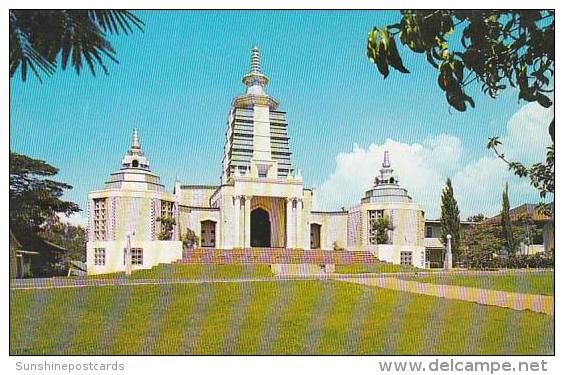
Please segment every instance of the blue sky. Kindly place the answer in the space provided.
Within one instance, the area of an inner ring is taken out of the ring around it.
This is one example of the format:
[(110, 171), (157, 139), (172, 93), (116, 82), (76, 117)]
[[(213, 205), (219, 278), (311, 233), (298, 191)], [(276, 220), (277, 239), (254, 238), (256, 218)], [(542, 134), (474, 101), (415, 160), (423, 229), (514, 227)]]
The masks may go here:
[[(294, 165), (302, 170), (305, 185), (317, 188), (321, 208), (334, 208), (355, 203), (377, 172), (383, 148), (391, 149), (392, 164), (404, 167), (396, 170), (415, 200), (423, 204), (429, 216), (437, 216), (441, 184), (447, 176), (452, 176), (464, 216), (479, 212), (494, 213), (500, 200), (503, 181), (509, 180), (512, 205), (538, 200), (538, 195), (524, 181), (511, 177), (485, 147), (488, 137), (495, 135), (511, 138), (508, 145), (514, 156), (529, 161), (541, 161), (547, 138), (542, 123), (553, 113), (518, 101), (516, 93), (508, 91), (494, 101), (481, 93), (477, 85), (470, 89), (478, 107), (462, 114), (450, 109), (436, 82), (436, 73), (423, 56), (399, 49), (411, 74), (406, 75), (393, 71), (385, 81), (365, 56), (366, 35), (371, 26), (392, 23), (400, 16), (397, 11), (225, 11), (145, 11), (136, 13), (146, 23), (145, 32), (111, 38), (121, 64), (108, 63), (109, 75), (100, 74), (93, 78), (86, 70), (78, 77), (73, 70), (59, 71), (41, 84), (32, 78), (23, 84), (18, 77), (11, 79), (10, 141), (12, 150), (45, 160), (61, 169), (57, 178), (75, 187), (64, 196), (85, 208), (87, 192), (102, 187), (111, 172), (119, 169), (121, 158), (127, 149), (132, 127), (139, 127), (142, 146), (154, 169), (170, 191), (176, 175), (185, 184), (215, 184), (219, 182), (227, 116), (232, 98), (244, 91), (240, 79), (248, 71), (251, 46), (257, 44), (261, 50), (263, 71), (272, 79), (266, 92), (280, 100), (282, 110), (287, 111)], [(531, 139), (518, 125), (532, 119), (540, 124), (528, 130), (536, 133)], [(489, 200), (477, 197), (472, 181), (493, 197)], [(354, 174), (350, 171), (347, 163), (353, 163)]]

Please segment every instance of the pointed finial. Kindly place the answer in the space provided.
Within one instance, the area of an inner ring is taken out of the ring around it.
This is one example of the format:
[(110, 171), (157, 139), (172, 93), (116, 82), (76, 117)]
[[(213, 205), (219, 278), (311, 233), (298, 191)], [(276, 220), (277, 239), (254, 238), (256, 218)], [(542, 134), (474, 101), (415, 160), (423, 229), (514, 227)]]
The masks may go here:
[(257, 46), (252, 47), (251, 56), (251, 64), (250, 73), (257, 73), (262, 74), (262, 70), (260, 64), (260, 52)]
[(133, 149), (140, 149), (140, 144), (139, 140), (138, 129), (137, 128), (133, 128), (132, 138), (131, 147)]
[(390, 168), (389, 153), (387, 150), (385, 151), (384, 152), (384, 159), (382, 165), (383, 168)]
[(251, 58), (250, 71), (242, 77), (242, 81), (247, 87), (247, 94), (266, 96), (263, 87), (267, 85), (269, 80), (267, 76), (262, 72), (260, 61), (260, 53), (258, 47), (254, 46), (251, 51)]

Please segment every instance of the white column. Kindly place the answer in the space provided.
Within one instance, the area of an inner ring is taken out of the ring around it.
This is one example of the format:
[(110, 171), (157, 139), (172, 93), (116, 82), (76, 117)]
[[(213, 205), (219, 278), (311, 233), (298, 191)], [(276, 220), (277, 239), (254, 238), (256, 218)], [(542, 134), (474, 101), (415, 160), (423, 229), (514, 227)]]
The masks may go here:
[(303, 228), (302, 223), (302, 213), (303, 203), (301, 198), (297, 198), (296, 201), (295, 217), (296, 221), (295, 229), (296, 237), (296, 241), (295, 243), (297, 248), (304, 248), (302, 241)]
[(241, 196), (234, 196), (233, 199), (234, 206), (233, 223), (233, 248), (241, 247), (240, 235), (241, 233), (240, 213), (241, 209)]
[(293, 217), (292, 213), (293, 213), (292, 207), (293, 203), (293, 198), (286, 198), (286, 248), (290, 248), (294, 247), (293, 240), (293, 233), (292, 229)]
[(251, 232), (250, 214), (251, 202), (252, 196), (245, 196), (244, 211), (245, 230), (244, 235), (245, 240), (244, 241), (244, 246), (248, 248), (249, 247), (251, 246), (250, 242)]

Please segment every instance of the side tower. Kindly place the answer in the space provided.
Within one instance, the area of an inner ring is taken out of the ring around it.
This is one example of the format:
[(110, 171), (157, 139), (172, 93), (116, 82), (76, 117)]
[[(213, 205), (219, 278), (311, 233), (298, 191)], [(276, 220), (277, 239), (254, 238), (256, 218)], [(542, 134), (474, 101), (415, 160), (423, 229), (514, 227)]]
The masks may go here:
[(88, 221), (87, 270), (88, 274), (97, 274), (124, 271), (126, 267), (125, 249), (129, 238), (132, 251), (131, 263), (133, 269), (150, 268), (159, 263), (168, 263), (182, 257), (182, 249), (177, 228), (178, 206), (174, 195), (165, 191), (159, 176), (151, 171), (149, 163), (141, 147), (138, 130), (133, 128), (130, 146), (122, 160), (120, 169), (111, 174), (103, 189), (88, 192)]
[(242, 77), (242, 81), (246, 88), (246, 92), (233, 100), (228, 119), (228, 126), (222, 164), (222, 183), (228, 183), (231, 177), (237, 174), (241, 175), (248, 174), (254, 177), (285, 178), (293, 172), (287, 127), (286, 113), (277, 110), (279, 103), (276, 99), (268, 95), (264, 89), (270, 79), (262, 72), (259, 49), (255, 46), (251, 52), (251, 60), (250, 71)]
[(388, 151), (385, 151), (382, 167), (379, 171), (379, 175), (375, 178), (373, 187), (366, 191), (359, 205), (350, 209), (348, 221), (349, 241), (349, 248), (368, 249), (381, 260), (398, 264), (411, 265), (423, 268), (426, 262), (425, 255), (425, 248), (423, 243), (424, 213), (422, 206), (412, 202), (412, 198), (408, 195), (407, 190), (399, 185), (399, 181), (394, 175), (391, 165)]

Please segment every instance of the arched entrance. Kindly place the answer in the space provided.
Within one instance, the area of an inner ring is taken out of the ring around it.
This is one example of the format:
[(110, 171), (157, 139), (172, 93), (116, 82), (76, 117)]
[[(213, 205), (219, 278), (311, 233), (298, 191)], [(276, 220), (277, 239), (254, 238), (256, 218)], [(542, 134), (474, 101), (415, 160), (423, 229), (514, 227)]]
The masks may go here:
[(216, 232), (215, 234), (216, 226), (216, 222), (211, 220), (206, 220), (201, 222), (201, 242), (200, 247), (215, 247), (216, 243)]
[(251, 213), (251, 247), (271, 247), (271, 224), (269, 214), (267, 211), (261, 208), (255, 208)]
[(310, 248), (313, 249), (319, 249), (321, 246), (321, 225), (316, 223), (312, 223), (314, 224), (311, 224), (310, 235)]

